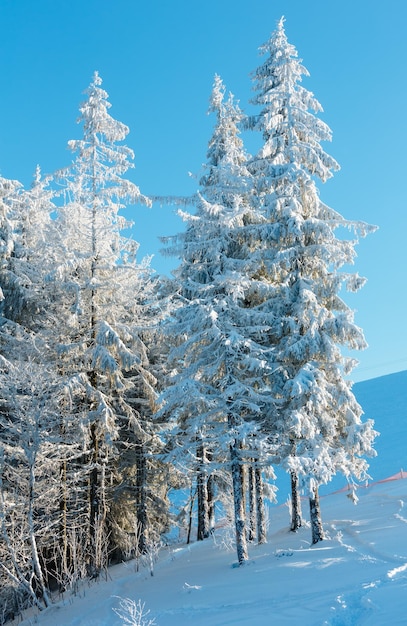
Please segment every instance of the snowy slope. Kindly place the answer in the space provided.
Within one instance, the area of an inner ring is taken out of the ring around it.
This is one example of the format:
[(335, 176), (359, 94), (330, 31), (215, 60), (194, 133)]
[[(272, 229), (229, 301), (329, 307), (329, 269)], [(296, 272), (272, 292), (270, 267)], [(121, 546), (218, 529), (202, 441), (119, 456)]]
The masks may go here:
[(354, 392), (365, 413), (365, 418), (372, 418), (375, 422), (375, 429), (381, 433), (376, 441), (375, 446), (378, 456), (370, 461), (370, 473), (374, 481), (393, 474), (402, 469), (407, 470), (407, 448), (406, 444), (407, 426), (407, 371), (401, 372), (362, 382), (354, 385)]
[[(407, 588), (407, 479), (401, 479), (374, 483), (359, 490), (359, 504), (355, 507), (343, 492), (322, 496), (321, 505), (327, 540), (310, 547), (310, 529), (304, 526), (297, 535), (287, 531), (288, 511), (284, 504), (271, 507), (268, 543), (264, 546), (251, 546), (251, 561), (242, 568), (234, 568), (235, 554), (228, 544), (229, 530), (217, 530), (214, 538), (189, 547), (181, 546), (163, 550), (152, 578), (147, 567), (136, 574), (133, 563), (122, 564), (111, 569), (107, 580), (85, 585), (75, 597), (61, 598), (58, 604), (39, 615), (27, 615), (23, 625), (35, 623), (44, 626), (117, 626), (123, 623), (112, 609), (119, 606), (119, 596), (142, 600), (151, 612), (147, 619), (154, 618), (157, 626), (264, 626), (298, 626), (325, 626), (406, 624), (405, 595)], [(382, 433), (377, 446), (380, 455), (372, 464), (372, 473), (375, 479), (383, 479), (397, 472), (405, 464), (406, 434), (404, 419), (407, 408), (406, 388), (407, 371), (355, 385), (355, 390), (367, 416), (375, 419), (377, 428)]]
[[(374, 429), (380, 433), (375, 442), (376, 457), (369, 459), (370, 468), (369, 473), (373, 482), (385, 477), (395, 474), (401, 470), (407, 470), (407, 370), (355, 384), (353, 388), (354, 393), (364, 412), (363, 419), (374, 419)], [(284, 472), (276, 468), (278, 492), (277, 496), (280, 503), (285, 502), (290, 491), (289, 479)], [(345, 487), (347, 483), (343, 475), (338, 475), (327, 485), (321, 486), (320, 493), (325, 495)]]

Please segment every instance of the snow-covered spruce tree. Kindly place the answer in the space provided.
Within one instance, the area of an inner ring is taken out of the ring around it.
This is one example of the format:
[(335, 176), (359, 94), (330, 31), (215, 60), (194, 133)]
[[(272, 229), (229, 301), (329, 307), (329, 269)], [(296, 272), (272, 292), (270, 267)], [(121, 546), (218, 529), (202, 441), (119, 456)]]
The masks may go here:
[(26, 190), (12, 180), (3, 190), (10, 189), (2, 205), (7, 211), (8, 254), (4, 255), (1, 272), (2, 298), (0, 306), (2, 351), (7, 353), (11, 361), (30, 360), (43, 363), (52, 358), (55, 326), (55, 310), (60, 308), (59, 293), (55, 286), (59, 277), (58, 268), (65, 262), (58, 253), (61, 247), (56, 223), (52, 216), (56, 209), (53, 199), (56, 192), (50, 187), (50, 178), (41, 178), (40, 168), (37, 166), (33, 183), (30, 189)]
[(0, 335), (2, 342), (1, 351), (4, 355), (7, 350), (4, 344), (8, 339), (8, 335), (12, 332), (13, 322), (18, 323), (21, 312), (25, 306), (25, 300), (22, 287), (13, 267), (13, 260), (15, 256), (16, 228), (15, 209), (22, 186), (16, 181), (0, 178), (0, 293)]
[(209, 144), (208, 159), (195, 201), (196, 214), (180, 212), (187, 224), (187, 230), (177, 237), (168, 251), (183, 259), (175, 275), (179, 283), (180, 307), (176, 308), (167, 330), (180, 341), (171, 354), (173, 376), (162, 396), (163, 407), (161, 411), (177, 421), (171, 436), (176, 442), (180, 465), (191, 466), (197, 475), (199, 503), (198, 522), (201, 539), (208, 531), (208, 509), (205, 489), (207, 475), (226, 463), (232, 474), (237, 553), (240, 565), (248, 558), (246, 539), (246, 517), (244, 503), (243, 470), (248, 460), (259, 455), (260, 445), (254, 451), (248, 448), (250, 435), (257, 431), (255, 421), (263, 415), (271, 400), (269, 386), (270, 365), (269, 350), (255, 342), (259, 331), (245, 302), (247, 256), (250, 252), (250, 233), (251, 213), (250, 202), (250, 177), (245, 165), (246, 157), (237, 127), (243, 117), (232, 96), (224, 103), (224, 88), (220, 79), (216, 77), (211, 100), (211, 110), (217, 113), (217, 123)]
[[(55, 273), (56, 261), (54, 252), (58, 248), (57, 231), (50, 214), (56, 209), (52, 201), (54, 193), (46, 180), (41, 179), (39, 167), (31, 189), (25, 191), (20, 185), (12, 184), (13, 191), (5, 200), (8, 209), (9, 223), (8, 230), (12, 235), (12, 247), (8, 256), (4, 261), (2, 269), (3, 300), (1, 304), (1, 349), (8, 361), (2, 372), (3, 401), (10, 403), (6, 390), (16, 387), (16, 373), (20, 373), (20, 387), (24, 387), (22, 372), (42, 371), (47, 366), (57, 374), (59, 368), (55, 363), (55, 310), (62, 303), (56, 301), (52, 277)], [(55, 471), (54, 495), (49, 501), (48, 507), (36, 512), (35, 524), (46, 531), (42, 533), (38, 545), (38, 556), (43, 568), (42, 576), (48, 585), (50, 569), (55, 576), (59, 559), (55, 553), (59, 546), (55, 539), (61, 519), (58, 495), (61, 487), (56, 485), (59, 475), (56, 453), (73, 458), (78, 455), (77, 441), (72, 440), (69, 453), (65, 446), (54, 447), (54, 467)], [(51, 414), (45, 410), (42, 428), (52, 432), (52, 437), (58, 437), (60, 428), (56, 426), (56, 416), (62, 419), (54, 404), (55, 413), (52, 417), (52, 425), (46, 423), (45, 417)], [(13, 524), (24, 530), (25, 512), (16, 507), (13, 513), (14, 517)], [(24, 570), (24, 553), (13, 542), (13, 537), (9, 536), (10, 548), (21, 557), (18, 567)], [(2, 428), (0, 435), (0, 443), (7, 445), (7, 428)], [(12, 371), (12, 378), (7, 386), (7, 373)], [(20, 588), (24, 595), (24, 583)], [(23, 419), (18, 415), (12, 419)]]
[(54, 512), (59, 490), (58, 475), (61, 443), (58, 428), (58, 406), (60, 399), (56, 374), (33, 362), (20, 362), (2, 368), (0, 379), (2, 394), (0, 409), (0, 427), (1, 431), (0, 454), (0, 518), (1, 570), (17, 588), (39, 607), (48, 606), (51, 602), (48, 590), (46, 555), (58, 532), (59, 518)]
[(48, 311), (53, 308), (51, 300), (53, 290), (49, 286), (51, 275), (55, 268), (55, 249), (57, 245), (57, 231), (52, 215), (56, 208), (54, 202), (55, 191), (51, 188), (49, 177), (42, 178), (40, 167), (37, 166), (31, 187), (27, 190), (21, 189), (14, 202), (13, 215), (15, 234), (15, 244), (10, 267), (17, 279), (24, 298), (20, 307), (9, 305), (10, 309), (9, 317), (32, 332), (45, 326), (48, 319)]
[[(320, 142), (332, 139), (330, 128), (315, 115), (322, 108), (311, 93), (299, 84), (308, 73), (297, 57), (296, 49), (288, 43), (282, 18), (271, 38), (260, 48), (267, 60), (254, 72), (254, 86), (257, 93), (253, 102), (261, 108), (259, 114), (250, 118), (248, 127), (262, 133), (264, 144), (248, 166), (255, 181), (256, 208), (271, 225), (271, 235), (257, 256), (259, 264), (258, 276), (276, 287), (276, 321), (273, 338), (278, 369), (281, 409), (277, 420), (273, 419), (272, 429), (279, 440), (281, 464), (291, 473), (294, 487), (298, 478), (309, 491), (311, 508), (312, 542), (318, 542), (323, 536), (318, 503), (318, 486), (329, 481), (336, 472), (342, 472), (349, 480), (365, 478), (368, 466), (364, 456), (373, 455), (372, 443), (375, 435), (371, 421), (361, 422), (362, 411), (351, 390), (351, 383), (344, 379), (356, 362), (342, 355), (342, 347), (359, 350), (367, 347), (362, 331), (355, 325), (353, 312), (340, 297), (340, 290), (343, 285), (350, 291), (356, 291), (366, 282), (356, 274), (340, 269), (353, 263), (358, 236), (364, 236), (375, 229), (364, 223), (347, 220), (320, 200), (316, 180), (326, 181), (339, 166), (323, 149)], [(294, 492), (292, 529), (300, 524), (299, 501)], [(353, 231), (355, 238), (349, 241), (342, 236), (345, 229)]]
[[(2, 333), (4, 338), (6, 332), (11, 336), (19, 330), (34, 331), (36, 324), (42, 325), (42, 316), (46, 314), (44, 291), (44, 278), (49, 262), (48, 252), (53, 243), (51, 214), (53, 209), (52, 200), (53, 192), (47, 188), (47, 181), (41, 181), (39, 168), (37, 168), (32, 188), (26, 192), (18, 182), (1, 179), (2, 262), (1, 275), (2, 299), (1, 303)], [(10, 353), (17, 357), (17, 350), (10, 350)]]
[(112, 528), (113, 534), (118, 536), (117, 547), (120, 551), (117, 555), (121, 560), (129, 556), (139, 556), (149, 553), (159, 541), (160, 535), (168, 529), (169, 519), (167, 494), (170, 487), (168, 476), (168, 466), (161, 458), (162, 444), (153, 415), (156, 405), (156, 391), (162, 388), (164, 378), (166, 347), (163, 343), (159, 325), (167, 310), (168, 291), (166, 284), (172, 282), (162, 277), (144, 282), (140, 281), (139, 292), (134, 295), (140, 309), (137, 320), (139, 325), (134, 322), (140, 341), (140, 353), (145, 371), (143, 376), (134, 377), (134, 372), (130, 371), (131, 385), (126, 394), (125, 398), (132, 410), (132, 418), (126, 427), (122, 426), (120, 432), (120, 439), (117, 443), (119, 454), (117, 467), (120, 483), (117, 487), (111, 507)]
[[(151, 203), (140, 192), (137, 186), (122, 176), (132, 165), (133, 151), (121, 143), (128, 133), (128, 127), (110, 117), (107, 94), (101, 87), (102, 80), (96, 72), (87, 92), (87, 100), (81, 105), (79, 122), (83, 123), (84, 139), (70, 141), (69, 146), (77, 154), (72, 166), (58, 173), (64, 192), (64, 201), (58, 209), (57, 222), (61, 240), (59, 279), (59, 289), (63, 301), (58, 322), (59, 342), (59, 366), (68, 386), (80, 388), (82, 396), (76, 410), (79, 419), (78, 434), (83, 438), (84, 452), (82, 465), (88, 473), (89, 493), (82, 496), (83, 506), (87, 506), (89, 571), (96, 574), (106, 562), (110, 502), (114, 497), (114, 484), (121, 482), (119, 452), (121, 445), (130, 446), (139, 435), (141, 420), (137, 420), (131, 398), (142, 393), (146, 404), (153, 400), (155, 379), (149, 372), (147, 352), (140, 332), (147, 324), (143, 305), (154, 293), (148, 260), (141, 265), (136, 262), (137, 243), (123, 236), (122, 230), (129, 225), (119, 212), (127, 203)], [(132, 428), (138, 430), (131, 443), (127, 438)], [(123, 430), (123, 442), (119, 437)]]

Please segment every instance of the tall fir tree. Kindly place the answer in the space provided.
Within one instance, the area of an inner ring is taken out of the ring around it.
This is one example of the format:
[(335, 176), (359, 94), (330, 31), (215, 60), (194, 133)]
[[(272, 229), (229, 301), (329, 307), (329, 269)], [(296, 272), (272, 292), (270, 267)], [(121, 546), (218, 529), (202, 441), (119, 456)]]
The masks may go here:
[(217, 122), (208, 148), (208, 159), (195, 200), (196, 211), (194, 215), (180, 212), (187, 223), (187, 230), (179, 236), (170, 252), (177, 254), (184, 260), (175, 274), (180, 286), (181, 306), (175, 310), (173, 322), (169, 325), (172, 335), (180, 337), (179, 345), (171, 352), (175, 376), (163, 394), (164, 411), (177, 417), (178, 423), (176, 435), (179, 440), (177, 449), (186, 451), (198, 476), (198, 495), (203, 504), (198, 501), (198, 516), (202, 515), (202, 538), (207, 531), (208, 517), (205, 489), (209, 462), (227, 464), (232, 476), (237, 553), (239, 564), (248, 559), (246, 540), (246, 515), (244, 503), (244, 470), (250, 459), (260, 455), (261, 445), (252, 450), (248, 446), (257, 430), (256, 420), (260, 420), (270, 402), (269, 383), (270, 369), (268, 351), (256, 341), (261, 333), (252, 311), (245, 305), (246, 265), (250, 263), (251, 185), (244, 151), (238, 127), (243, 115), (231, 96), (225, 103), (223, 83), (216, 77), (211, 99), (211, 110), (217, 114)]
[(16, 241), (17, 236), (16, 227), (15, 209), (18, 204), (22, 186), (19, 182), (0, 178), (0, 294), (0, 324), (2, 344), (1, 352), (6, 358), (8, 338), (13, 335), (13, 325), (18, 324), (21, 313), (25, 306), (25, 300), (23, 290), (19, 280), (18, 275), (15, 271), (13, 259), (15, 255)]
[[(136, 258), (138, 244), (123, 235), (123, 230), (129, 225), (120, 212), (127, 204), (150, 203), (135, 184), (123, 177), (132, 164), (133, 151), (122, 143), (128, 133), (128, 127), (109, 116), (107, 94), (101, 87), (102, 80), (96, 72), (87, 91), (87, 100), (81, 105), (79, 121), (83, 125), (84, 139), (70, 141), (69, 146), (77, 154), (72, 166), (58, 173), (63, 185), (65, 202), (58, 208), (57, 223), (60, 233), (61, 249), (60, 290), (64, 303), (61, 313), (59, 347), (61, 373), (72, 386), (81, 389), (80, 427), (84, 433), (89, 486), (88, 502), (90, 569), (97, 573), (105, 563), (110, 503), (106, 500), (114, 498), (107, 485), (116, 482), (114, 476), (121, 466), (117, 463), (120, 433), (127, 444), (130, 431), (136, 429), (140, 436), (140, 421), (136, 416), (134, 401), (142, 394), (147, 405), (155, 400), (155, 377), (149, 370), (147, 351), (142, 335), (148, 320), (143, 309), (152, 305), (155, 289), (148, 260), (140, 265)], [(132, 445), (138, 437), (133, 435)]]
[[(357, 291), (366, 281), (357, 275), (341, 268), (353, 264), (357, 240), (376, 229), (364, 223), (347, 220), (320, 200), (316, 180), (326, 181), (339, 166), (322, 148), (321, 142), (332, 139), (329, 127), (314, 114), (323, 110), (315, 97), (300, 84), (303, 76), (309, 74), (298, 59), (296, 49), (288, 43), (282, 18), (270, 39), (260, 48), (267, 60), (254, 72), (254, 87), (257, 93), (253, 101), (260, 109), (259, 115), (250, 117), (248, 127), (262, 133), (264, 144), (248, 166), (255, 181), (256, 208), (270, 224), (270, 236), (258, 250), (259, 275), (264, 282), (274, 284), (276, 291), (274, 307), (276, 318), (273, 328), (274, 358), (278, 365), (280, 409), (271, 426), (280, 442), (279, 456), (283, 465), (291, 474), (293, 487), (298, 487), (298, 480), (306, 487), (310, 497), (313, 543), (323, 538), (318, 499), (318, 485), (328, 482), (336, 472), (341, 471), (348, 477), (365, 478), (368, 466), (364, 456), (374, 454), (372, 444), (375, 434), (370, 420), (361, 421), (362, 411), (351, 390), (351, 383), (346, 379), (356, 360), (343, 356), (342, 347), (359, 350), (367, 347), (362, 330), (355, 325), (353, 312), (339, 295), (342, 284), (350, 291)], [(296, 529), (300, 521), (299, 496), (294, 490), (292, 528)], [(337, 228), (354, 231), (355, 239), (348, 240), (336, 234)]]

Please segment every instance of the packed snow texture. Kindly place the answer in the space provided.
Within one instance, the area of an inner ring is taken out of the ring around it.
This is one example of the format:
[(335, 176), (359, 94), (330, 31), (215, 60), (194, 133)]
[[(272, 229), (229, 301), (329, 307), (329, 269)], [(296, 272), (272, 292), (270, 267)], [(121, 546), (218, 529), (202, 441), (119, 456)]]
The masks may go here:
[[(407, 371), (355, 385), (355, 392), (368, 417), (375, 419), (375, 427), (382, 433), (377, 442), (378, 457), (371, 462), (373, 482), (358, 489), (359, 504), (354, 506), (345, 489), (321, 497), (321, 507), (327, 539), (314, 546), (310, 546), (310, 530), (307, 525), (295, 534), (288, 531), (289, 515), (284, 500), (270, 507), (268, 544), (250, 547), (250, 561), (242, 567), (236, 567), (231, 530), (220, 525), (210, 539), (189, 546), (179, 545), (163, 548), (152, 577), (147, 566), (136, 573), (134, 561), (110, 568), (105, 580), (83, 584), (75, 596), (56, 598), (57, 604), (41, 613), (33, 612), (24, 616), (23, 626), (117, 626), (124, 623), (163, 626), (244, 626), (295, 625), (326, 626), (407, 624), (405, 597), (407, 585), (407, 474), (401, 471), (406, 454)], [(126, 621), (116, 612), (127, 598), (144, 609), (145, 617), (138, 621)]]

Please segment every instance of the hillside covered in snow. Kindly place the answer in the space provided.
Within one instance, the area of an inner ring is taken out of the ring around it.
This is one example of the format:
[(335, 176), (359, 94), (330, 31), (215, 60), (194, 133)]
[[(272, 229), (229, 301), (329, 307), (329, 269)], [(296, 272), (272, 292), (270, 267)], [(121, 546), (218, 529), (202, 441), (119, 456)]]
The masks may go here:
[[(355, 506), (342, 489), (320, 498), (326, 539), (315, 546), (310, 546), (310, 529), (306, 525), (296, 534), (288, 530), (289, 517), (284, 498), (269, 508), (268, 544), (250, 547), (250, 562), (237, 568), (231, 528), (218, 528), (212, 537), (202, 542), (162, 548), (152, 577), (147, 563), (137, 572), (133, 560), (111, 568), (103, 581), (84, 584), (75, 595), (55, 598), (56, 604), (40, 614), (27, 614), (22, 624), (46, 626), (118, 626), (123, 623), (146, 626), (176, 626), (277, 625), (327, 626), (407, 624), (404, 608), (407, 583), (407, 480), (400, 470), (406, 466), (407, 371), (355, 384), (355, 392), (367, 416), (375, 420), (375, 427), (380, 433), (376, 447), (379, 455), (371, 462), (372, 482), (358, 490), (359, 503)], [(144, 617), (125, 622), (114, 610), (125, 598), (144, 604)]]

